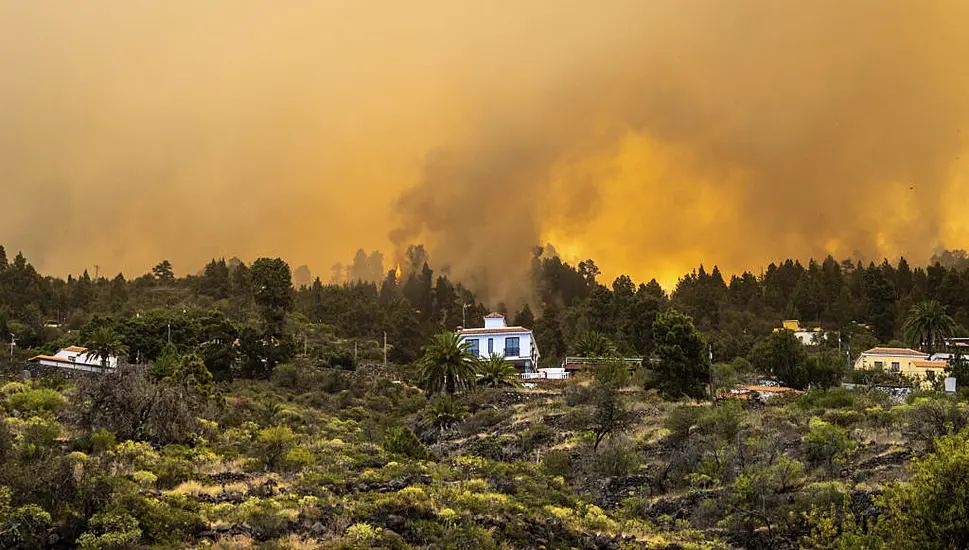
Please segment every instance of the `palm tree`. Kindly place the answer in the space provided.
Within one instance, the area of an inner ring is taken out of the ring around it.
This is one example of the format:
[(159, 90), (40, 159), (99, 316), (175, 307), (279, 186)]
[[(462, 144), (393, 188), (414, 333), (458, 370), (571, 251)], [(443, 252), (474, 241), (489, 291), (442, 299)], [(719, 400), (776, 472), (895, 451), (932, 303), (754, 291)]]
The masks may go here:
[(947, 314), (945, 306), (934, 300), (918, 302), (910, 309), (903, 325), (904, 336), (911, 345), (922, 348), (923, 346), (925, 352), (931, 354), (936, 343), (943, 342), (945, 338), (952, 335), (955, 329), (955, 321)]
[(444, 395), (436, 398), (429, 403), (425, 409), (423, 416), (425, 424), (430, 425), (441, 430), (445, 430), (451, 426), (463, 420), (468, 414), (468, 408), (460, 401), (455, 399), (449, 395)]
[(580, 335), (573, 343), (571, 353), (576, 356), (592, 358), (616, 357), (618, 354), (615, 344), (603, 334), (599, 332), (592, 331)]
[(423, 387), (430, 394), (442, 392), (452, 394), (470, 387), (476, 379), (478, 358), (471, 352), (471, 345), (454, 332), (445, 332), (434, 336), (432, 342), (423, 348), (424, 355), (419, 362), (419, 372)]
[(518, 372), (514, 365), (508, 361), (503, 356), (496, 354), (492, 354), (488, 361), (484, 362), (479, 366), (478, 373), (480, 376), (477, 384), (488, 387), (497, 387), (506, 386), (517, 387), (522, 383)]
[(107, 326), (101, 326), (96, 329), (88, 336), (83, 345), (88, 349), (87, 356), (100, 359), (103, 370), (108, 367), (108, 359), (113, 356), (117, 356), (126, 352), (128, 348), (123, 343), (121, 338), (114, 330)]

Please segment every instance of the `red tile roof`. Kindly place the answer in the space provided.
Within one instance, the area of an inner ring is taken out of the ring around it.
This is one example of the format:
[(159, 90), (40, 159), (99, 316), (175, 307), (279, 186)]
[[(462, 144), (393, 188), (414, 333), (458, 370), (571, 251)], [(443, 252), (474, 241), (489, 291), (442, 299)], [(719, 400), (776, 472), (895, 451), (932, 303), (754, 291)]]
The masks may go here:
[(929, 355), (916, 350), (905, 348), (903, 348), (875, 347), (862, 353), (866, 354), (889, 355), (904, 355), (927, 356)]
[(531, 330), (521, 327), (498, 327), (494, 328), (481, 328), (463, 329), (458, 331), (459, 334), (477, 334), (500, 333), (530, 333)]
[(504, 318), (505, 316), (501, 314), (492, 312), (484, 317), (487, 319), (491, 319)]
[(87, 351), (87, 348), (78, 346), (71, 346), (63, 349), (65, 351), (81, 353)]

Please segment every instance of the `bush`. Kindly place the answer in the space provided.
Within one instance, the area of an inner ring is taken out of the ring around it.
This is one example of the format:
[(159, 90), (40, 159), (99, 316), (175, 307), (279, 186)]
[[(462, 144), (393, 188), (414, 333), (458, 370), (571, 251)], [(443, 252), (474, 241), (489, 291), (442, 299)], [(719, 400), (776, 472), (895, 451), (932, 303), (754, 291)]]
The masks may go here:
[(295, 365), (289, 364), (284, 364), (276, 367), (273, 373), (272, 380), (275, 385), (286, 388), (293, 389), (299, 387), (300, 375), (299, 369)]
[(830, 465), (837, 459), (846, 459), (856, 445), (849, 437), (848, 430), (824, 421), (815, 417), (810, 420), (809, 431), (803, 438), (806, 448), (806, 455), (809, 460), (815, 463), (822, 463)]
[(541, 462), (544, 469), (548, 474), (555, 476), (569, 477), (572, 472), (572, 455), (569, 450), (561, 449), (552, 449), (541, 454)]
[(385, 451), (389, 453), (402, 455), (412, 459), (425, 460), (429, 458), (429, 454), (424, 446), (410, 428), (406, 427), (394, 427), (389, 429), (385, 432), (382, 445)]
[(281, 462), (281, 466), (285, 469), (291, 471), (298, 471), (308, 467), (313, 464), (314, 460), (312, 453), (304, 447), (294, 447), (286, 453)]
[(97, 453), (101, 453), (113, 450), (117, 443), (117, 439), (114, 433), (102, 428), (90, 435), (90, 443), (92, 452)]
[(477, 438), (470, 442), (467, 448), (468, 453), (477, 456), (494, 461), (502, 461), (506, 459), (505, 452), (501, 441), (498, 437), (491, 436), (485, 437)]
[(449, 395), (436, 398), (429, 403), (423, 414), (425, 423), (442, 430), (446, 429), (459, 422), (467, 416), (468, 410), (466, 406), (460, 401)]
[(547, 425), (542, 423), (536, 423), (531, 425), (520, 434), (520, 440), (521, 446), (524, 452), (529, 452), (533, 450), (537, 447), (545, 444), (552, 440), (556, 433), (554, 429)]
[(967, 425), (966, 410), (955, 401), (947, 398), (922, 398), (916, 398), (912, 404), (902, 407), (905, 423), (905, 432), (914, 440), (928, 444), (932, 443), (936, 438), (959, 431)]
[(664, 422), (664, 427), (670, 432), (668, 438), (672, 443), (677, 444), (681, 443), (687, 440), (690, 434), (690, 430), (695, 426), (702, 412), (701, 407), (689, 406), (678, 406), (669, 413)]
[(628, 440), (612, 441), (604, 446), (601, 446), (594, 458), (593, 473), (595, 477), (616, 477), (628, 475), (636, 469), (641, 462), (641, 458), (633, 449)]
[(8, 398), (8, 408), (19, 411), (25, 416), (36, 416), (54, 412), (59, 408), (67, 403), (67, 399), (58, 392), (52, 389), (33, 389), (25, 391), (14, 393)]
[(122, 509), (95, 513), (88, 522), (89, 530), (81, 535), (76, 541), (81, 549), (97, 549), (124, 548), (132, 545), (140, 539), (142, 534), (138, 521), (127, 512)]
[(855, 392), (840, 388), (826, 390), (814, 389), (807, 390), (803, 395), (799, 403), (802, 409), (836, 409), (849, 408), (855, 406), (856, 396)]
[(462, 431), (469, 435), (477, 433), (482, 430), (496, 425), (507, 419), (512, 415), (511, 411), (503, 411), (488, 408), (490, 409), (483, 409), (472, 415), (465, 420), (462, 426)]
[(259, 433), (254, 444), (254, 448), (255, 456), (272, 469), (278, 466), (283, 458), (295, 444), (296, 440), (296, 436), (291, 428), (284, 426), (276, 426), (262, 429)]
[(944, 436), (936, 441), (934, 452), (921, 460), (916, 459), (912, 464), (912, 477), (908, 484), (897, 484), (887, 487), (883, 497), (878, 502), (886, 511), (884, 519), (879, 526), (882, 536), (891, 543), (891, 547), (903, 549), (940, 549), (969, 547), (969, 530), (966, 526), (966, 511), (969, 507), (969, 434), (964, 431), (956, 435)]
[(713, 436), (723, 441), (733, 441), (739, 432), (744, 416), (743, 404), (738, 401), (722, 402), (711, 408), (702, 409), (696, 420), (698, 428), (701, 433)]

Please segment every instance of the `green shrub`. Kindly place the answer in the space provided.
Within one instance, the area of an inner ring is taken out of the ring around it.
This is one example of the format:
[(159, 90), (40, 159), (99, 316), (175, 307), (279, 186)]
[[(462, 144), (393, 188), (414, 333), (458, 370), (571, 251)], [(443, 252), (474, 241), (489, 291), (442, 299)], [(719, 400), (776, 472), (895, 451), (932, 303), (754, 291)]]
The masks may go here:
[(484, 429), (492, 427), (506, 420), (512, 415), (511, 411), (504, 411), (488, 408), (479, 411), (465, 419), (462, 427), (462, 431), (467, 434), (474, 434), (479, 432)]
[(572, 455), (571, 451), (563, 449), (552, 449), (541, 454), (541, 462), (544, 469), (548, 474), (555, 476), (569, 477), (573, 471), (572, 466)]
[(548, 425), (540, 423), (530, 424), (520, 435), (521, 446), (525, 452), (531, 452), (537, 447), (545, 444), (552, 440), (556, 433), (556, 431)]
[(804, 436), (803, 440), (806, 446), (806, 455), (809, 460), (815, 463), (822, 463), (831, 465), (835, 459), (845, 459), (852, 450), (856, 447), (856, 443), (850, 439), (848, 430), (824, 421), (816, 417), (810, 420), (808, 433)]
[(669, 432), (668, 439), (675, 444), (685, 441), (689, 436), (691, 427), (695, 426), (702, 412), (701, 407), (691, 406), (678, 406), (669, 413), (664, 422), (664, 426)]
[(299, 471), (312, 465), (314, 461), (314, 457), (310, 451), (304, 447), (293, 447), (285, 454), (280, 463), (283, 468), (290, 471)]
[(296, 443), (296, 436), (292, 429), (286, 426), (275, 426), (263, 429), (259, 432), (254, 443), (253, 448), (256, 457), (271, 468), (275, 468), (280, 463), (283, 458)]
[(467, 449), (470, 454), (495, 461), (501, 461), (506, 459), (502, 443), (500, 437), (491, 436), (473, 439), (468, 445)]
[(67, 399), (55, 390), (43, 388), (44, 389), (31, 389), (26, 391), (14, 393), (8, 398), (8, 407), (12, 410), (20, 411), (24, 416), (35, 416), (53, 412), (67, 403)]
[(97, 549), (126, 548), (137, 542), (141, 537), (142, 531), (139, 527), (139, 522), (126, 511), (118, 509), (117, 510), (105, 511), (94, 514), (88, 522), (89, 530), (80, 536), (77, 541), (80, 548), (85, 549)]
[(278, 386), (291, 389), (295, 389), (299, 386), (300, 378), (299, 368), (291, 364), (284, 364), (276, 367), (273, 373), (272, 378), (273, 383)]
[(839, 426), (847, 428), (857, 423), (861, 422), (865, 419), (865, 415), (863, 413), (853, 410), (829, 410), (824, 413), (822, 418), (826, 421)]
[(723, 441), (733, 441), (739, 432), (744, 416), (743, 404), (738, 401), (727, 401), (719, 403), (713, 407), (704, 409), (697, 415), (696, 422), (699, 430), (704, 434), (713, 436)]
[(429, 458), (429, 454), (424, 446), (410, 428), (406, 427), (394, 427), (389, 429), (385, 432), (382, 445), (385, 451), (392, 454), (398, 454), (412, 459), (425, 460)]
[(436, 398), (429, 403), (423, 414), (426, 423), (439, 429), (446, 429), (459, 422), (467, 416), (468, 412), (467, 407), (460, 401), (449, 395)]
[(839, 388), (826, 390), (820, 389), (810, 389), (805, 392), (799, 402), (800, 406), (805, 409), (840, 409), (854, 407), (857, 395), (848, 389)]
[[(199, 512), (200, 505), (193, 499), (184, 494), (167, 494), (160, 498), (148, 498), (137, 495), (124, 501), (124, 505), (136, 517), (140, 529), (142, 529), (145, 541), (161, 547), (182, 547), (200, 534), (207, 526)], [(147, 481), (151, 479), (140, 475), (148, 472), (136, 472), (135, 477)]]
[(97, 453), (102, 453), (108, 451), (113, 450), (117, 444), (117, 440), (114, 433), (103, 428), (90, 435), (90, 443), (92, 452)]
[(941, 549), (969, 547), (969, 530), (966, 526), (966, 511), (969, 507), (969, 433), (964, 431), (956, 435), (944, 436), (936, 440), (934, 452), (922, 459), (913, 461), (911, 480), (905, 484), (894, 484), (887, 487), (883, 497), (877, 501), (885, 511), (885, 516), (879, 527), (882, 535), (892, 548), (909, 549)]
[(641, 458), (627, 440), (611, 441), (605, 445), (601, 446), (594, 456), (594, 473), (596, 477), (615, 477), (628, 475), (636, 469), (641, 462)]
[(0, 548), (38, 548), (45, 547), (47, 542), (47, 531), (52, 521), (51, 515), (37, 504), (29, 504), (14, 509), (11, 504), (12, 492), (8, 487), (0, 487), (0, 522), (4, 526), (0, 533)]
[(915, 398), (911, 404), (899, 408), (903, 413), (905, 424), (905, 432), (914, 440), (929, 444), (939, 437), (959, 431), (967, 425), (967, 415), (964, 407), (954, 400), (944, 397), (938, 398), (934, 396)]

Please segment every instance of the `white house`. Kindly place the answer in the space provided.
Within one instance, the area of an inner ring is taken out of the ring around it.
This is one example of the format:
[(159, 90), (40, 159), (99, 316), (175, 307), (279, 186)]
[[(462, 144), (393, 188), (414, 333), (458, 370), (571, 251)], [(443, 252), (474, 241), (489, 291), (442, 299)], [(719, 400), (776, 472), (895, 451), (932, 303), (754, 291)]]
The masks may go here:
[(793, 332), (795, 336), (803, 345), (808, 346), (817, 345), (821, 343), (825, 336), (825, 332), (818, 328), (809, 328), (802, 326), (798, 320), (783, 320), (781, 328), (775, 328), (774, 331), (784, 330), (788, 330)]
[(524, 372), (528, 373), (537, 371), (540, 354), (531, 330), (523, 327), (507, 326), (503, 314), (493, 313), (484, 317), (485, 328), (458, 329), (458, 333), (464, 341), (470, 342), (472, 352), (479, 357), (486, 360), (493, 354), (501, 355)]
[(28, 360), (37, 364), (61, 368), (91, 372), (114, 372), (118, 364), (118, 357), (109, 357), (105, 367), (100, 358), (88, 352), (87, 348), (74, 346), (62, 349), (53, 356), (39, 355)]

